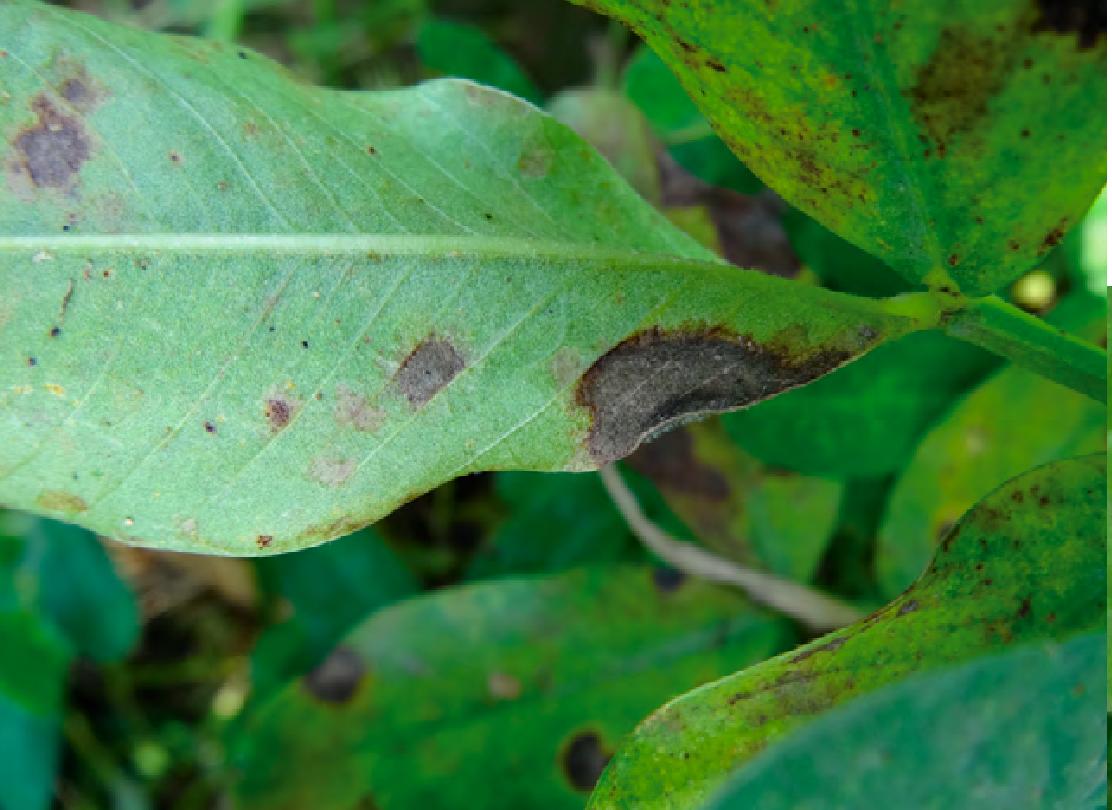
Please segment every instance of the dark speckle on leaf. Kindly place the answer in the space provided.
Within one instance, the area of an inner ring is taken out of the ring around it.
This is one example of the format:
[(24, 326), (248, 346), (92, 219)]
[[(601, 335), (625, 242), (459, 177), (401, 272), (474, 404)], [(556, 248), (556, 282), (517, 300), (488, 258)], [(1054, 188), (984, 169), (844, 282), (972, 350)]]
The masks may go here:
[(1105, 0), (1037, 0), (1039, 16), (1035, 23), (1033, 30), (1037, 32), (1050, 31), (1060, 34), (1076, 34), (1079, 49), (1084, 50), (1091, 48), (1106, 35), (1107, 5)]
[(652, 578), (654, 586), (662, 593), (670, 593), (679, 589), (687, 578), (684, 573), (676, 569), (668, 567), (657, 567), (652, 570)]
[(294, 409), (294, 404), (288, 399), (282, 396), (274, 396), (266, 400), (264, 406), (264, 414), (274, 431), (284, 429), (290, 422)]
[(306, 690), (318, 699), (327, 703), (339, 704), (348, 702), (355, 694), (365, 671), (365, 664), (355, 651), (345, 646), (339, 646), (331, 652), (323, 662), (305, 676), (303, 683)]
[(577, 734), (569, 741), (564, 751), (562, 759), (564, 771), (573, 788), (582, 792), (588, 792), (593, 789), (611, 756), (605, 751), (600, 737), (595, 731), (585, 731)]
[(394, 376), (394, 383), (414, 407), (420, 407), (426, 403), (458, 374), (465, 366), (464, 359), (452, 343), (443, 338), (431, 336), (421, 342), (405, 359)]

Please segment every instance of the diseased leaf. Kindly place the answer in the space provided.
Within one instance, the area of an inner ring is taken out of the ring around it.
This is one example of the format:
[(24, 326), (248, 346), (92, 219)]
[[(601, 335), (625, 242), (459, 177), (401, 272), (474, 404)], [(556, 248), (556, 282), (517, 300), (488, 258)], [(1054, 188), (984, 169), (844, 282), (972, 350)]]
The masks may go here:
[(719, 138), (668, 68), (651, 49), (641, 45), (629, 61), (622, 76), (623, 89), (627, 97), (641, 110), (673, 159), (685, 169), (700, 179), (715, 186), (732, 189), (742, 193), (756, 193), (764, 186)]
[(770, 4), (761, 0), (574, 0), (628, 23), (669, 65), (723, 139), (753, 171), (784, 198), (854, 244), (880, 257), (908, 279), (988, 294), (1036, 263), (1083, 215), (1103, 184), (1105, 173), (1105, 13), (1099, 4), (1075, 6), (1028, 0), (889, 3), (885, 0), (862, 0), (832, 4), (815, 0)]
[(0, 288), (0, 502), (73, 521), (124, 542), (213, 553), (258, 554), (292, 550), (348, 533), (451, 477), (482, 469), (587, 469), (628, 454), (648, 435), (694, 416), (750, 404), (820, 376), (920, 323), (897, 307), (799, 286), (723, 265), (642, 201), (572, 132), (526, 103), (465, 82), (443, 81), (397, 92), (359, 93), (307, 88), (258, 55), (222, 45), (113, 27), (81, 14), (18, 0), (0, 5), (0, 30), (6, 31), (0, 73), (9, 102), (0, 106)]
[(675, 511), (705, 544), (726, 556), (804, 583), (812, 580), (837, 517), (841, 487), (839, 483), (764, 467), (732, 442), (716, 419), (680, 428), (642, 446), (629, 460), (630, 466), (650, 479)]
[(915, 673), (954, 664), (1030, 641), (1060, 639), (1102, 627), (1105, 615), (1105, 460), (1104, 455), (1053, 463), (1011, 480), (967, 513), (943, 542), (931, 566), (915, 584), (892, 603), (862, 621), (792, 651), (676, 698), (648, 717), (620, 747), (592, 795), (591, 808), (689, 808), (707, 799), (733, 770), (773, 743), (827, 710)]
[(510, 55), (504, 51), (482, 30), (476, 26), (429, 16), (421, 25), (416, 34), (416, 48), (422, 64), (436, 74), (469, 79), (485, 85), (493, 86), (536, 103), (540, 103), (541, 92)]
[(1103, 712), (1104, 634), (1088, 634), (1059, 645), (1033, 645), (952, 668), (913, 677), (834, 710), (770, 748), (745, 766), (706, 810), (854, 810), (867, 807), (913, 807), (922, 810), (983, 810), (1099, 807), (1107, 798), (1106, 719)]
[[(756, 610), (735, 593), (696, 582), (655, 574), (648, 567), (605, 567), (544, 578), (493, 581), (428, 596), (385, 609), (354, 630), (321, 666), (248, 715), (235, 733), (231, 750), (240, 778), (234, 793), (243, 808), (349, 808), (362, 803), (381, 808), (461, 808), (579, 807), (617, 743), (649, 708), (672, 694), (774, 653), (784, 642), (784, 623)], [(491, 778), (491, 763), (497, 763), (498, 778)]]
[(899, 594), (926, 566), (940, 541), (946, 537), (961, 514), (1002, 482), (1031, 467), (1058, 459), (1105, 449), (1106, 410), (1103, 405), (1018, 367), (1008, 367), (996, 374), (960, 401), (949, 415), (927, 434), (893, 489), (879, 534), (877, 573), (882, 590), (888, 598)]
[(727, 432), (740, 445), (766, 463), (810, 474), (834, 476), (875, 476), (899, 470), (914, 453), (923, 433), (952, 403), (957, 396), (998, 364), (999, 360), (988, 352), (939, 333), (916, 333), (887, 344), (857, 363), (838, 371), (821, 380), (750, 409), (722, 417)]
[(252, 660), (252, 698), (317, 665), (346, 632), (377, 609), (414, 593), (419, 589), (416, 580), (377, 533), (369, 528), (323, 546), (288, 555), (260, 559), (256, 563), (261, 581), (271, 593), (287, 601), (293, 613), (285, 622), (267, 627), (256, 645)]

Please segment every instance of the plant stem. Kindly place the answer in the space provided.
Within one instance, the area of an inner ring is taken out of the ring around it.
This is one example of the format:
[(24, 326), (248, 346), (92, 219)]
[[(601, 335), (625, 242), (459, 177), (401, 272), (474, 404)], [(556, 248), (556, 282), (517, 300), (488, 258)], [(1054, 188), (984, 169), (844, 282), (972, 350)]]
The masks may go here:
[(823, 632), (841, 627), (862, 618), (864, 614), (832, 597), (799, 584), (762, 571), (744, 567), (692, 544), (674, 540), (645, 516), (635, 498), (612, 464), (598, 470), (604, 485), (633, 532), (649, 550), (678, 570), (698, 578), (739, 587), (753, 600), (793, 618), (813, 630)]
[(1103, 403), (1107, 401), (1106, 353), (1098, 347), (1055, 328), (995, 296), (966, 300), (959, 308), (945, 312), (941, 321), (946, 333), (987, 349), (1041, 375)]

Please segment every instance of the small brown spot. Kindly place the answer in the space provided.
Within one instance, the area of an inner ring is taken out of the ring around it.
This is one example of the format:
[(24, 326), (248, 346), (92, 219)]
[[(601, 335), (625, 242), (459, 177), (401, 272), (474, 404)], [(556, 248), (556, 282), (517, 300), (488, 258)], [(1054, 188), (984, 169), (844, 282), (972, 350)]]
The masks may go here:
[(1025, 138), (1023, 139), (1029, 138), (1031, 133), (1029, 129), (1023, 128), (1020, 133), (1021, 138)]
[(264, 406), (264, 414), (271, 427), (275, 432), (284, 429), (289, 423), (296, 408), (296, 403), (283, 396), (277, 395), (266, 400)]
[(586, 793), (593, 789), (610, 759), (611, 755), (604, 748), (601, 737), (595, 731), (585, 731), (577, 734), (571, 739), (565, 748), (561, 759), (565, 773), (573, 788)]
[(217, 431), (216, 425), (211, 421), (204, 421), (204, 429), (207, 433), (211, 434), (215, 434)]
[(180, 165), (182, 162), (182, 157), (180, 153), (175, 150), (171, 150), (168, 154), (169, 160), (176, 165)]
[(550, 172), (554, 157), (554, 152), (549, 148), (534, 148), (523, 152), (519, 157), (517, 166), (520, 172), (527, 177), (538, 178), (546, 176)]
[(59, 337), (62, 331), (60, 327), (54, 325), (49, 332), (49, 336), (53, 338)]
[(46, 490), (40, 494), (36, 500), (36, 504), (46, 510), (67, 513), (78, 513), (86, 511), (88, 507), (85, 501), (77, 495), (59, 490)]
[(725, 73), (727, 70), (726, 66), (720, 62), (716, 60), (711, 59), (706, 62), (708, 67), (717, 72), (721, 73)]
[(306, 690), (316, 698), (326, 703), (341, 704), (350, 701), (357, 692), (365, 672), (365, 664), (358, 654), (348, 646), (339, 646), (319, 665), (304, 677), (303, 684)]
[(333, 412), (335, 421), (341, 426), (350, 427), (362, 432), (372, 432), (378, 430), (382, 425), (385, 419), (385, 412), (371, 406), (367, 398), (345, 385), (339, 385), (336, 390), (336, 405)]
[(1029, 595), (1022, 599), (1019, 609), (1016, 616), (1021, 619), (1028, 617), (1031, 612), (1031, 596)]
[(522, 692), (522, 683), (512, 675), (500, 672), (491, 672), (487, 680), (487, 686), (490, 696), (496, 700), (506, 701), (518, 699)]
[(911, 599), (901, 605), (898, 611), (898, 615), (905, 615), (917, 611), (919, 608), (919, 604), (917, 600)]
[(464, 359), (452, 343), (446, 339), (434, 336), (430, 336), (417, 345), (402, 363), (394, 377), (394, 384), (415, 408), (424, 405), (453, 379), (465, 366)]
[(38, 360), (33, 356), (28, 356), (26, 359), (27, 364), (29, 367), (33, 367), (37, 366)]
[(950, 254), (946, 262), (951, 266), (956, 266), (959, 262), (959, 256), (956, 254)]
[(834, 652), (841, 648), (847, 641), (847, 637), (841, 636), (833, 639), (823, 644), (809, 647), (801, 651), (790, 659), (790, 663), (798, 663), (820, 652)]
[(31, 100), (31, 108), (38, 118), (36, 123), (18, 133), (13, 143), (15, 154), (14, 171), (28, 175), (32, 185), (41, 188), (64, 189), (70, 187), (82, 166), (90, 157), (90, 142), (78, 118), (61, 113), (47, 97), (40, 95)]
[(371, 156), (376, 156), (378, 153), (377, 148), (372, 145), (367, 145), (366, 150), (367, 154)]
[(338, 487), (346, 483), (357, 467), (355, 460), (329, 457), (318, 457), (311, 460), (308, 470), (308, 478), (329, 487)]
[(268, 548), (271, 544), (274, 536), (261, 534), (256, 537), (256, 544), (258, 548), (263, 549)]

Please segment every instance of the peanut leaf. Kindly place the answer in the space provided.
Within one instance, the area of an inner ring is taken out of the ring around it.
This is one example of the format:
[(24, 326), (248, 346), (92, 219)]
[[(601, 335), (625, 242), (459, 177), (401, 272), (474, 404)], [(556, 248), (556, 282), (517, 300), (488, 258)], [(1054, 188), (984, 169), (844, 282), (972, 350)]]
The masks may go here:
[(18, 0), (0, 5), (0, 290), (0, 503), (67, 519), (126, 542), (212, 553), (272, 553), (312, 545), (352, 531), (447, 479), (483, 469), (582, 470), (627, 455), (649, 434), (700, 414), (745, 406), (820, 376), (917, 323), (891, 306), (807, 288), (724, 265), (642, 201), (579, 136), (529, 104), (467, 82), (446, 80), (398, 91), (344, 92), (306, 87), (257, 54), (220, 43), (148, 34), (56, 8)]
[(889, 3), (885, 0), (767, 2), (763, 0), (575, 0), (632, 26), (672, 69), (724, 141), (770, 188), (841, 236), (885, 261), (909, 279), (978, 294), (991, 292), (1035, 264), (1079, 221), (1105, 182), (1105, 12), (1099, 4), (1077, 5), (1028, 0)]
[[(442, 592), (386, 608), (359, 625), (313, 673), (291, 683), (248, 715), (232, 735), (230, 751), (240, 777), (234, 790), (238, 806), (249, 808), (440, 808), (579, 808), (614, 747), (646, 711), (671, 695), (776, 652), (786, 639), (784, 621), (760, 612), (735, 593), (640, 566), (606, 566), (545, 577), (496, 580)], [(497, 763), (498, 779), (491, 779), (491, 763)]]
[(1102, 707), (1105, 663), (1103, 634), (1091, 633), (1061, 644), (1033, 645), (909, 679), (836, 709), (762, 754), (745, 766), (706, 810), (741, 808), (748, 810), (838, 810), (873, 806), (908, 807), (935, 810), (960, 806), (969, 810), (993, 810), (997, 808), (1100, 807), (1107, 799), (1106, 719)]
[(916, 583), (892, 603), (862, 621), (789, 652), (674, 699), (643, 721), (617, 752), (592, 795), (591, 808), (689, 808), (708, 798), (735, 768), (830, 709), (916, 673), (956, 664), (1027, 642), (1062, 639), (1102, 627), (1105, 616), (1105, 456), (1101, 455), (1053, 463), (1024, 474), (1002, 486), (967, 513), (942, 543), (930, 567)]

